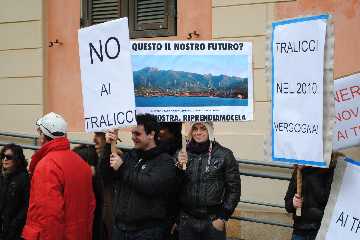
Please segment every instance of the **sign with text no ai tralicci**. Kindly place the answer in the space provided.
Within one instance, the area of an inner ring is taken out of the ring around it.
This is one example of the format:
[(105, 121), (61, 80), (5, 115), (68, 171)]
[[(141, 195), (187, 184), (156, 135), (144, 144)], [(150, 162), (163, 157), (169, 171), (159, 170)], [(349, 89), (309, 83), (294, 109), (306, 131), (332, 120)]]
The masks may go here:
[(273, 23), (272, 28), (272, 145), (272, 160), (296, 164), (318, 166), (327, 166), (324, 159), (323, 142), (323, 90), (324, 68), (324, 53), (328, 15), (318, 15), (320, 16), (307, 17), (287, 20)]
[(135, 102), (131, 61), (130, 55), (128, 22), (127, 18), (123, 18), (107, 22), (80, 29), (78, 34), (81, 74), (83, 102), (84, 110), (85, 128), (86, 132), (92, 132), (115, 128), (125, 127), (136, 124), (135, 115)]

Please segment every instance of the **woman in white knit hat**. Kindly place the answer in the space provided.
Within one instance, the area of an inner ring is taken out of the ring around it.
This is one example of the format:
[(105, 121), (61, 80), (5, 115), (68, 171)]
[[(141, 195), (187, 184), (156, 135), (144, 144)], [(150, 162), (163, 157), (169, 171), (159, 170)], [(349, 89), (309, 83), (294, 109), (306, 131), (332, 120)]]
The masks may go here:
[(180, 220), (178, 228), (180, 240), (226, 240), (225, 224), (235, 209), (240, 199), (240, 178), (238, 165), (231, 150), (222, 146), (215, 141), (213, 124), (210, 122), (197, 122), (192, 124), (188, 135), (190, 140), (187, 145), (186, 152), (179, 153), (179, 160), (178, 164), (179, 168), (183, 170), (180, 198), (181, 211), (180, 216)]

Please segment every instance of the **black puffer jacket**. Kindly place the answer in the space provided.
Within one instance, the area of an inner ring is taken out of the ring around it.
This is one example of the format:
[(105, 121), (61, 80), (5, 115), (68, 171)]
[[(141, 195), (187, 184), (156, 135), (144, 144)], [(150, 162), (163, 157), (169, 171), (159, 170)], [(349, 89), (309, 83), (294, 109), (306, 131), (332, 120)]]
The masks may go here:
[(3, 240), (14, 240), (19, 239), (26, 220), (26, 215), (28, 207), (29, 195), (29, 178), (28, 174), (26, 170), (22, 170), (0, 176), (0, 227), (1, 225), (0, 232), (1, 230), (0, 239)]
[(207, 151), (203, 153), (197, 154), (188, 151), (188, 161), (187, 168), (183, 175), (183, 186), (180, 196), (181, 210), (197, 218), (206, 218), (211, 215), (215, 215), (220, 218), (227, 219), (231, 216), (237, 205), (240, 199), (241, 187), (239, 168), (238, 164), (231, 150), (227, 149), (214, 141), (211, 153), (210, 166), (208, 164), (209, 152)]
[(300, 235), (313, 232), (315, 233), (319, 230), (325, 207), (326, 207), (331, 188), (332, 181), (334, 172), (334, 168), (325, 169), (313, 167), (305, 167), (302, 171), (302, 192), (303, 204), (301, 210), (301, 216), (296, 216), (296, 210), (293, 205), (293, 197), (297, 191), (296, 180), (296, 170), (294, 172), (285, 197), (285, 205), (286, 209), (289, 213), (293, 213), (294, 225), (294, 233)]
[[(117, 172), (113, 171), (109, 167), (109, 159), (102, 161), (103, 170), (108, 169), (108, 172), (113, 174), (116, 180), (114, 202), (113, 201), (114, 220), (115, 224), (120, 224), (124, 226), (128, 229), (138, 229), (155, 226), (163, 225), (167, 224), (168, 212), (168, 202), (169, 198), (168, 194), (175, 188), (176, 178), (176, 168), (174, 163), (169, 155), (162, 152), (160, 148), (156, 147), (148, 151), (143, 152), (135, 150), (131, 150), (125, 154), (123, 158), (124, 162)], [(105, 147), (106, 155), (110, 156), (110, 146), (108, 143)]]

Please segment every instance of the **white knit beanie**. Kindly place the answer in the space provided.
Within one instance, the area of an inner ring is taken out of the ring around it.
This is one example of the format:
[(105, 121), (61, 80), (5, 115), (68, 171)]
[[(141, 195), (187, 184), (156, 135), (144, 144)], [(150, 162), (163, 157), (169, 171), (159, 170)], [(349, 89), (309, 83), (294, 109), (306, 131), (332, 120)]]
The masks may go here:
[(192, 139), (192, 129), (195, 124), (201, 124), (205, 126), (208, 132), (209, 138), (210, 141), (214, 141), (215, 140), (214, 133), (214, 127), (212, 122), (190, 122), (190, 127), (188, 135), (189, 140), (190, 139)]
[(67, 132), (67, 123), (64, 118), (60, 115), (53, 112), (50, 112), (39, 119), (36, 123), (37, 127), (41, 130), (43, 134), (53, 139), (61, 137), (64, 137)]

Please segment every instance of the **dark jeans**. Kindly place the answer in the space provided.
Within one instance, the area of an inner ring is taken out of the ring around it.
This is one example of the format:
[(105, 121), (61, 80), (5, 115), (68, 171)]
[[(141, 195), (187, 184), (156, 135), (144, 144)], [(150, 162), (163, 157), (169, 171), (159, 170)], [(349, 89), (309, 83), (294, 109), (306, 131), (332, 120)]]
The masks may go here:
[(311, 234), (303, 235), (305, 236), (301, 235), (294, 234), (293, 233), (292, 238), (291, 240), (314, 240), (316, 239), (316, 235), (318, 234), (314, 233), (309, 233)]
[(216, 229), (213, 227), (211, 218), (205, 219), (198, 219), (188, 215), (184, 214), (182, 214), (180, 218), (180, 222), (178, 230), (179, 232), (179, 239), (182, 240), (225, 240), (226, 238), (226, 231), (220, 231)]
[(166, 227), (157, 227), (147, 228), (139, 230), (132, 230), (130, 231), (120, 227), (116, 225), (114, 225), (112, 235), (112, 240), (167, 240), (165, 236), (166, 236)]

